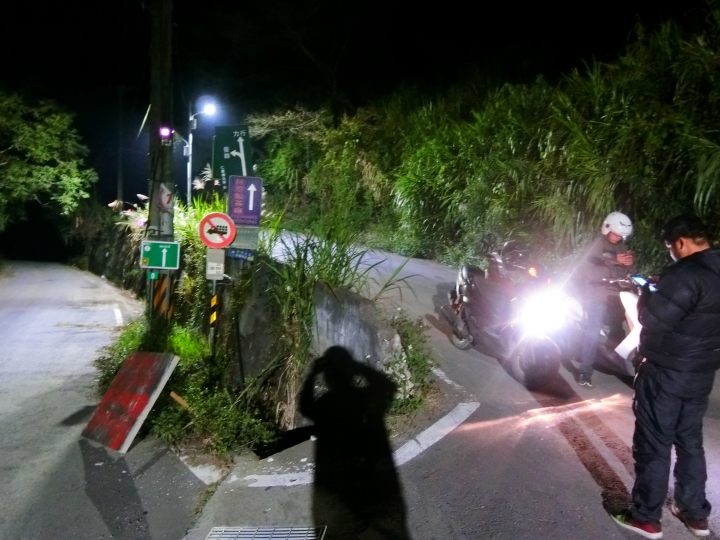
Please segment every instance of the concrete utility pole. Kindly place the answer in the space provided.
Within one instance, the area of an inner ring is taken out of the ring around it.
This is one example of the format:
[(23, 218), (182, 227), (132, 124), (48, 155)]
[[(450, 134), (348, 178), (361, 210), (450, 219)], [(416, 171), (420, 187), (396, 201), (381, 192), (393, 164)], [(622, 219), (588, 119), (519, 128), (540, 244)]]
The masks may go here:
[[(149, 188), (150, 198), (147, 236), (149, 240), (174, 241), (173, 218), (173, 206), (174, 188), (172, 180), (172, 64), (172, 0), (152, 0), (150, 9), (151, 13), (151, 32), (150, 95), (151, 105), (149, 121), (150, 141), (150, 167)], [(157, 281), (148, 280), (148, 297), (153, 314), (168, 317), (172, 314), (172, 272), (162, 271)]]
[(118, 123), (118, 150), (117, 173), (117, 201), (123, 201), (124, 194), (123, 193), (123, 185), (124, 181), (123, 176), (123, 99), (124, 87), (120, 86), (118, 89), (119, 104)]

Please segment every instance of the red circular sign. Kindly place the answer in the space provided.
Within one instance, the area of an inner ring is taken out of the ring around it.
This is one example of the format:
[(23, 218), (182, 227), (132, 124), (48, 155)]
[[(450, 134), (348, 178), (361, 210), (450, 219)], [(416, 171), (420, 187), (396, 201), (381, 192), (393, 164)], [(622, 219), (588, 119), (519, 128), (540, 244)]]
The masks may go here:
[(236, 228), (231, 218), (223, 213), (215, 212), (207, 215), (200, 221), (199, 232), (200, 238), (208, 247), (215, 248), (224, 248), (230, 245), (234, 239), (236, 234)]

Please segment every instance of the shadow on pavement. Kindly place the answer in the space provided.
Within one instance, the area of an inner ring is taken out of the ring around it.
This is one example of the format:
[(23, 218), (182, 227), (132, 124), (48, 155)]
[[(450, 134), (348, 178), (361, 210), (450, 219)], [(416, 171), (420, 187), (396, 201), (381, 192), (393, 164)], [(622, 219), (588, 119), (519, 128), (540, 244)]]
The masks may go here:
[(96, 405), (90, 405), (83, 407), (74, 413), (68, 416), (61, 421), (59, 425), (69, 426), (73, 426), (85, 423), (92, 415), (96, 408)]
[(83, 463), (86, 483), (85, 492), (99, 513), (113, 538), (124, 540), (152, 540), (142, 502), (136, 488), (128, 465), (123, 457), (113, 457), (104, 447), (95, 447), (82, 438), (79, 442)]
[(386, 375), (355, 361), (346, 349), (337, 346), (329, 348), (322, 357), (316, 360), (300, 394), (300, 412), (313, 421), (317, 438), (315, 462), (316, 466), (313, 499), (313, 517), (316, 526), (327, 526), (326, 539), (394, 539), (401, 540), (410, 538), (406, 523), (406, 510), (398, 475), (394, 465), (384, 419), (393, 399), (396, 387)]

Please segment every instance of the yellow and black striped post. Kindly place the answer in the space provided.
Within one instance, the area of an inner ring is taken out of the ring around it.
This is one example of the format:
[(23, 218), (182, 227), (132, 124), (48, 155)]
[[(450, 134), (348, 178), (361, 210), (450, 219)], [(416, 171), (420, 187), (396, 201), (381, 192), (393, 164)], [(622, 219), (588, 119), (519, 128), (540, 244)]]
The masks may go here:
[(157, 280), (150, 280), (151, 285), (152, 311), (153, 315), (170, 319), (173, 313), (174, 308), (172, 298), (172, 274), (168, 272), (160, 272)]
[(211, 309), (210, 310), (210, 315), (209, 322), (211, 327), (216, 326), (217, 318), (218, 318), (219, 304), (218, 295), (214, 294), (211, 298), (210, 305)]
[(211, 348), (214, 352), (214, 340), (216, 333), (220, 308), (219, 295), (215, 293), (211, 296), (210, 304), (209, 327), (209, 336), (208, 336)]

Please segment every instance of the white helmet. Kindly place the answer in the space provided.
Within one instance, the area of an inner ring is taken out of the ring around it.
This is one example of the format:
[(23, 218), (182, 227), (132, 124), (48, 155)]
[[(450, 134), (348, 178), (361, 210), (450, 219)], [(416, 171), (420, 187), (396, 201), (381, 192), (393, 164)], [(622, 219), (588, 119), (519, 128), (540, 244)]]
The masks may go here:
[(623, 238), (629, 237), (633, 231), (633, 226), (632, 222), (628, 216), (620, 212), (611, 212), (605, 219), (602, 225), (601, 230), (602, 234), (606, 235), (610, 232), (612, 232)]

